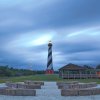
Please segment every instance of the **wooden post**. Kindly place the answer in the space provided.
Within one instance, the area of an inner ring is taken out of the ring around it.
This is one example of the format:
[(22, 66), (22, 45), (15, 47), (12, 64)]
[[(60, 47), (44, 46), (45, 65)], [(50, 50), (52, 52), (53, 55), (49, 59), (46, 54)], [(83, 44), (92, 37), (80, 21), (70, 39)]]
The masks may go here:
[(63, 77), (63, 69), (62, 71), (62, 79)]
[(90, 73), (90, 78), (92, 78), (91, 70), (89, 71)]
[(68, 80), (69, 78), (69, 69), (68, 71)]
[(79, 69), (80, 78), (81, 80), (81, 71)]

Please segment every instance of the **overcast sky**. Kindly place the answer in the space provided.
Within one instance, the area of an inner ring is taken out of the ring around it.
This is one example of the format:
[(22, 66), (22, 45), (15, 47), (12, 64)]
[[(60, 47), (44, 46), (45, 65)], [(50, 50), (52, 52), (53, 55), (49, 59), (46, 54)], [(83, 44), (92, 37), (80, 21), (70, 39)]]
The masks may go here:
[(56, 70), (66, 64), (71, 63), (82, 65), (88, 64), (87, 65), (95, 66), (100, 63), (100, 0), (0, 0), (0, 54), (0, 65), (7, 65), (12, 66), (16, 68), (27, 68), (27, 69), (31, 68), (35, 70), (39, 70), (40, 69), (45, 70), (47, 66), (48, 45), (47, 47), (47, 45), (49, 40), (52, 40), (53, 46), (53, 65), (55, 70)]

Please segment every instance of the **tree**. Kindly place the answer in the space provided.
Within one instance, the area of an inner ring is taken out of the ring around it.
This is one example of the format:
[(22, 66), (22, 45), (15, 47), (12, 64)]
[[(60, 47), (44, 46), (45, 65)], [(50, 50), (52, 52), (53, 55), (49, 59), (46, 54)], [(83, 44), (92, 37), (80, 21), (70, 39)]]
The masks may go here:
[(0, 76), (8, 76), (6, 77), (13, 76), (22, 76), (31, 75), (35, 75), (37, 73), (35, 71), (24, 69), (15, 69), (11, 67), (5, 66), (0, 66)]
[(96, 69), (100, 69), (100, 64), (96, 66)]
[(82, 66), (88, 69), (92, 69), (94, 68), (87, 65)]

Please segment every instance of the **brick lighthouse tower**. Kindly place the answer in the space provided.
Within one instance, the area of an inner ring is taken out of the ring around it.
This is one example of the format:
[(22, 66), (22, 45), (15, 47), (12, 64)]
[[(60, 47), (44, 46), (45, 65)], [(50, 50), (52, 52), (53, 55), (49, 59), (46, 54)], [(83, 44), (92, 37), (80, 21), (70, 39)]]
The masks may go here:
[(48, 58), (47, 65), (46, 74), (54, 74), (53, 66), (52, 55), (52, 43), (53, 42), (49, 41), (48, 46)]

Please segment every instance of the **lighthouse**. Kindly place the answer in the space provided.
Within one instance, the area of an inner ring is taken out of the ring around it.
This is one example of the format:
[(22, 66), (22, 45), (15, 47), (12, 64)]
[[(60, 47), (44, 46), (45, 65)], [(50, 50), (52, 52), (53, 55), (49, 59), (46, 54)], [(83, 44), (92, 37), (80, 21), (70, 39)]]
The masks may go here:
[(48, 46), (48, 54), (47, 65), (46, 74), (54, 74), (53, 65), (52, 52), (52, 43), (53, 42), (49, 41)]

